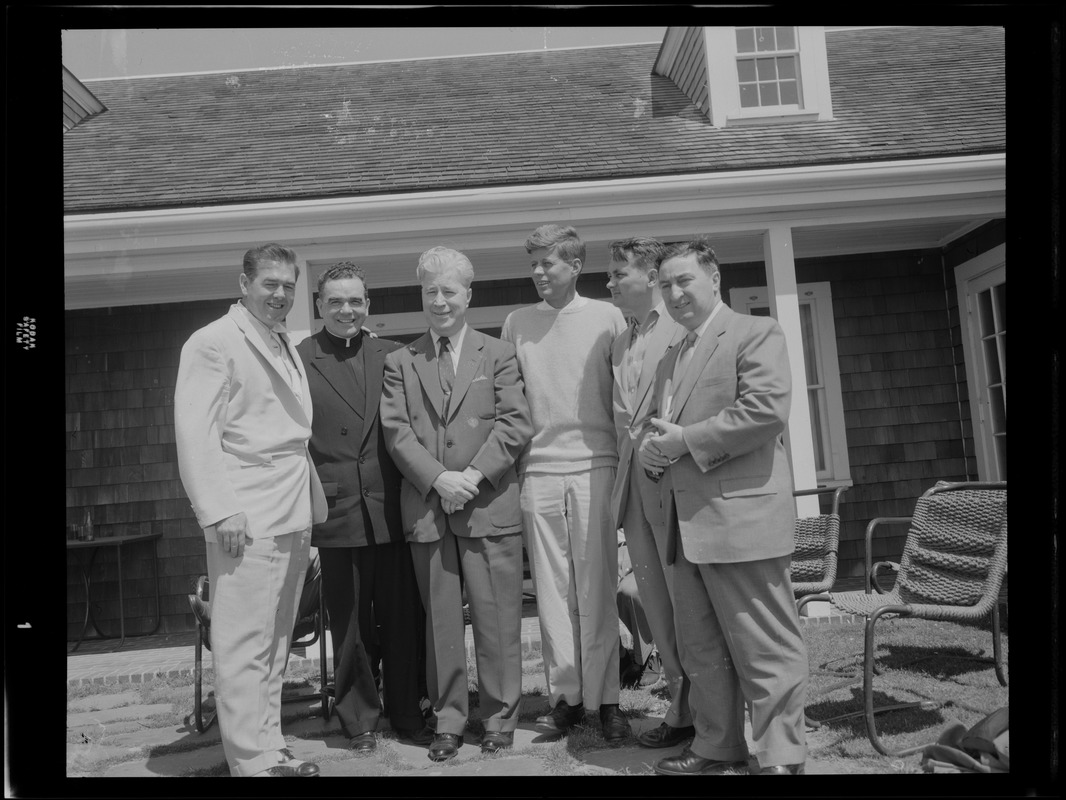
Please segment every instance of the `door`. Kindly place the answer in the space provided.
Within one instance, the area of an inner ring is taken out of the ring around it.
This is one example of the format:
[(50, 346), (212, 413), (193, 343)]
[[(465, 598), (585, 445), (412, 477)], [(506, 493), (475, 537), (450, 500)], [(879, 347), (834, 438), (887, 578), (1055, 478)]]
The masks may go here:
[(1005, 244), (955, 268), (959, 298), (960, 318), (979, 478), (988, 481), (1007, 481), (1006, 325)]

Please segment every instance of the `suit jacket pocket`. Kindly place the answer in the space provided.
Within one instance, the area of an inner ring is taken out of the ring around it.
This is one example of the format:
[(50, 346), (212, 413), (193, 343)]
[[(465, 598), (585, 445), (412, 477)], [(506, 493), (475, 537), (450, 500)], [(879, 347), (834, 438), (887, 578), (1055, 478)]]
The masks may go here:
[(322, 481), (321, 483), (324, 494), (327, 498), (336, 498), (338, 491), (338, 482), (328, 482)]
[(513, 465), (505, 474), (498, 487), (496, 495), (492, 500), (488, 509), (489, 521), (497, 528), (511, 528), (521, 526), (522, 521), (519, 497), (519, 488), (515, 470)]
[(752, 476), (724, 479), (720, 482), (721, 492), (724, 498), (732, 497), (777, 494), (778, 488), (771, 475)]

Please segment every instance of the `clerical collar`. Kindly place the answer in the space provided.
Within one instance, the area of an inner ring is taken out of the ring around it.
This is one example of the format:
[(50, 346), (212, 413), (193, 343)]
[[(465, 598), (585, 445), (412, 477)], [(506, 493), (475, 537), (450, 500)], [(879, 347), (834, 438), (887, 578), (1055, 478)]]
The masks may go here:
[(326, 328), (323, 328), (329, 338), (339, 346), (342, 342), (345, 349), (351, 348), (353, 345), (357, 348), (360, 346), (362, 338), (362, 330), (358, 331), (355, 336), (349, 338), (337, 336)]

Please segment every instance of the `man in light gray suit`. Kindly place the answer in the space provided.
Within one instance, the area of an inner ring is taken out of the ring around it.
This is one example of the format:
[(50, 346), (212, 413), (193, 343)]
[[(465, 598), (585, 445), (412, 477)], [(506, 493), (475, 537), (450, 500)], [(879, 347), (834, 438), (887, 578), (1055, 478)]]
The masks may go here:
[(650, 425), (638, 449), (645, 469), (661, 474), (660, 495), (668, 532), (665, 561), (673, 566), (677, 629), (683, 666), (692, 681), (691, 700), (696, 735), (690, 748), (655, 765), (660, 774), (711, 774), (746, 765), (748, 754), (744, 729), (745, 703), (751, 707), (752, 739), (761, 774), (800, 774), (806, 758), (804, 708), (808, 663), (789, 574), (794, 539), (795, 511), (790, 470), (782, 439), (791, 404), (791, 375), (784, 333), (775, 319), (735, 313), (721, 301), (721, 276), (714, 252), (706, 242), (699, 240), (670, 247), (660, 263), (659, 284), (668, 313), (688, 331), (684, 340), (669, 351), (657, 370)]
[(674, 612), (672, 568), (663, 564), (667, 533), (661, 514), (658, 487), (645, 473), (636, 456), (634, 445), (647, 419), (656, 368), (669, 347), (684, 337), (686, 330), (667, 314), (658, 289), (658, 265), (665, 248), (660, 242), (649, 238), (633, 238), (610, 243), (609, 287), (612, 301), (629, 321), (629, 328), (617, 337), (612, 346), (613, 410), (618, 439), (619, 465), (610, 503), (616, 526), (622, 528), (636, 580), (638, 594), (653, 640), (658, 650), (672, 701), (662, 725), (638, 736), (638, 742), (647, 748), (669, 748), (694, 735), (689, 707), (689, 681), (684, 672), (677, 647), (673, 616)]

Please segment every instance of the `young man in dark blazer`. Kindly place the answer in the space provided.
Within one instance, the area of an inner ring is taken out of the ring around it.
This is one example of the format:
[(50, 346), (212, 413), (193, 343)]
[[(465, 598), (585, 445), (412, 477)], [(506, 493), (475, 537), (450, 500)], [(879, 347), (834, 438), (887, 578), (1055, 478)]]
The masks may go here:
[(418, 583), (427, 616), (428, 685), (437, 718), (436, 732), (428, 757), (437, 762), (455, 757), (461, 746), (469, 712), (462, 592), (466, 588), (475, 645), (480, 707), (485, 732), (480, 745), (484, 753), (512, 747), (521, 693), (521, 641), (522, 526), (515, 461), (533, 433), (514, 346), (471, 329), (465, 322), (474, 268), (464, 254), (440, 246), (422, 254), (417, 270), (429, 332), (412, 344), (387, 355), (380, 415), (388, 449), (405, 478), (402, 488), (403, 527), (409, 539)]
[(408, 544), (404, 539), (399, 506), (401, 476), (385, 448), (378, 413), (385, 356), (402, 345), (364, 334), (361, 327), (368, 314), (369, 302), (363, 270), (347, 261), (330, 267), (319, 280), (317, 306), (326, 326), (296, 347), (306, 368), (314, 410), (310, 452), (328, 500), (328, 520), (313, 527), (312, 542), (318, 549), (334, 650), (336, 711), (351, 749), (366, 754), (376, 749), (376, 731), (382, 711), (374, 675), (374, 664), (380, 652), (384, 699), (391, 725), (400, 737), (426, 746), (433, 739), (419, 708), (421, 675), (421, 608)]

